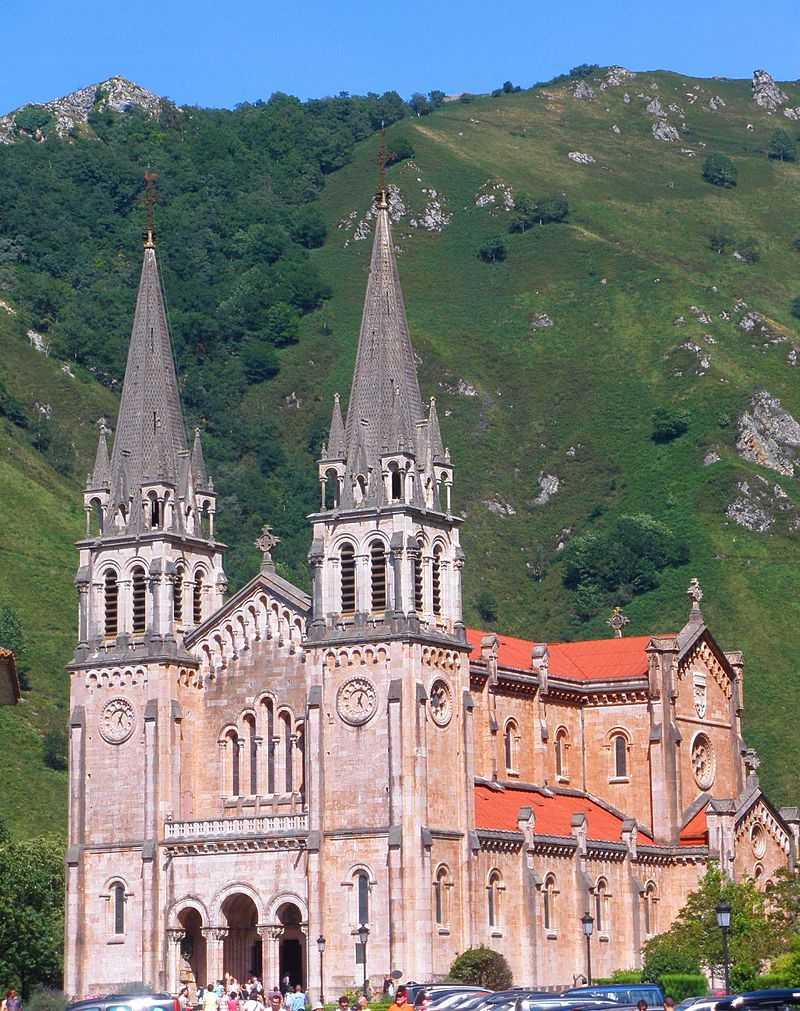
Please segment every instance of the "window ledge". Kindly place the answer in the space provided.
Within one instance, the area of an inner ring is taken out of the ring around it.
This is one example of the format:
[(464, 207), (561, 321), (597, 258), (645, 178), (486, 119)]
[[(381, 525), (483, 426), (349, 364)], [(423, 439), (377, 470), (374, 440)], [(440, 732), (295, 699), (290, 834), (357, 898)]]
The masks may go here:
[(438, 927), (438, 934), (441, 936), (450, 936), (450, 927)]
[(498, 929), (491, 929), (490, 936), (494, 938), (503, 938), (503, 932)]
[(558, 935), (556, 932), (552, 931), (548, 931), (545, 936), (547, 940), (556, 940), (558, 939)]
[(610, 777), (608, 781), (611, 784), (626, 783), (630, 783), (630, 778), (627, 776), (623, 776), (619, 777)]
[(520, 774), (519, 771), (515, 770), (507, 769), (506, 774), (508, 777), (519, 778)]
[(608, 943), (610, 940), (610, 935), (606, 932), (599, 934), (598, 939), (601, 943)]
[(557, 775), (556, 778), (557, 783), (569, 783), (569, 776), (559, 775)]
[(107, 940), (107, 944), (112, 945), (125, 944), (125, 935), (117, 935)]

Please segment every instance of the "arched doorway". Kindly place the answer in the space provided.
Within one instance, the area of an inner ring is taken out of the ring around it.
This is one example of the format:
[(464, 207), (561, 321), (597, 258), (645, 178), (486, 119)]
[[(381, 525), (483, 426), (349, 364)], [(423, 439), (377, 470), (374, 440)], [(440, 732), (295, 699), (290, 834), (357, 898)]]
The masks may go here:
[(182, 985), (188, 985), (193, 998), (198, 986), (203, 985), (207, 982), (206, 941), (202, 932), (203, 920), (198, 910), (192, 907), (187, 907), (178, 914), (177, 919), (181, 929), (186, 933), (180, 944), (180, 956), (178, 964), (178, 982)]
[(223, 970), (240, 982), (247, 979), (251, 973), (262, 976), (261, 941), (256, 927), (258, 920), (256, 905), (250, 896), (239, 893), (226, 898), (220, 910), (227, 923), (228, 931), (223, 944)]
[(286, 903), (277, 910), (277, 917), (283, 928), (279, 949), (280, 980), (288, 975), (292, 986), (300, 983), (305, 990), (307, 986), (306, 967), (305, 936), (302, 929), (302, 914), (299, 908), (293, 903)]

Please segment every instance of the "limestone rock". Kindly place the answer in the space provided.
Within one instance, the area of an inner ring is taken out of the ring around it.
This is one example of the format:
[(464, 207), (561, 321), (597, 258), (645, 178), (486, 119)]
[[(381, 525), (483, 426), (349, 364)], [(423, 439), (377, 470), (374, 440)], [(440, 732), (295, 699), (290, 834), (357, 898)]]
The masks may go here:
[(544, 505), (558, 492), (561, 482), (557, 476), (540, 472), (538, 479), (539, 493), (534, 497), (533, 501), (535, 505)]
[(615, 124), (610, 127), (612, 132), (618, 135), (621, 133), (620, 128)]
[(756, 505), (744, 496), (739, 496), (727, 507), (726, 516), (747, 529), (753, 532), (765, 533), (773, 525), (773, 518), (762, 508)]
[(673, 142), (679, 140), (679, 134), (676, 128), (671, 125), (665, 120), (661, 120), (653, 124), (652, 129), (653, 136), (656, 140)]
[(568, 152), (568, 157), (574, 162), (578, 164), (593, 164), (597, 161), (591, 154), (575, 151)]
[(752, 80), (752, 96), (757, 105), (771, 113), (775, 111), (789, 100), (789, 96), (777, 86), (770, 74), (763, 70), (754, 70)]
[(646, 112), (653, 116), (660, 117), (664, 117), (665, 115), (664, 111), (658, 98), (653, 98), (646, 107)]
[(540, 329), (554, 326), (553, 321), (546, 313), (536, 313), (531, 320), (531, 327), (534, 329)]
[(585, 80), (580, 80), (573, 91), (573, 98), (580, 100), (591, 100), (595, 98), (595, 93)]
[(423, 188), (422, 192), (428, 199), (422, 213), (417, 217), (410, 219), (409, 224), (413, 227), (437, 232), (441, 232), (452, 220), (452, 214), (446, 210), (444, 196), (434, 188)]
[(755, 394), (750, 403), (750, 409), (742, 414), (738, 424), (739, 432), (736, 446), (741, 458), (769, 468), (785, 476), (794, 476), (797, 460), (797, 450), (800, 445), (800, 424), (782, 408), (780, 400), (771, 396), (767, 391), (763, 390)]
[(787, 118), (795, 121), (800, 119), (800, 107), (793, 107), (795, 108), (788, 107), (783, 110), (783, 115)]
[(633, 79), (637, 76), (635, 72), (621, 66), (612, 66), (607, 72), (605, 80), (608, 86), (617, 87)]
[(724, 100), (719, 96), (712, 96), (708, 103), (708, 107), (709, 111), (716, 111), (721, 108), (725, 108), (726, 104)]
[(491, 499), (483, 500), (482, 503), (489, 511), (497, 515), (506, 516), (512, 516), (516, 514), (515, 508), (498, 496)]
[(704, 466), (708, 466), (712, 465), (720, 460), (720, 455), (716, 450), (712, 448), (706, 454), (703, 461)]
[(513, 209), (515, 205), (513, 193), (513, 187), (506, 183), (498, 181), (486, 180), (478, 189), (475, 194), (475, 207), (499, 206), (508, 209)]

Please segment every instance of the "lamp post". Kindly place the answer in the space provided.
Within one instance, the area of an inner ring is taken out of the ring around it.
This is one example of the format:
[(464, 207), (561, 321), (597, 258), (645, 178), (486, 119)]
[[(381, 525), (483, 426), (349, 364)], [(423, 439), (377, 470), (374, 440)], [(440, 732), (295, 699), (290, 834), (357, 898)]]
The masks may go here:
[(725, 992), (730, 994), (728, 942), (727, 938), (731, 917), (731, 906), (722, 899), (716, 909), (716, 917), (718, 926), (722, 933), (722, 952), (724, 971)]
[(363, 994), (368, 997), (367, 990), (367, 945), (369, 934), (369, 929), (363, 922), (358, 929), (359, 940), (362, 947), (363, 965)]
[(317, 939), (317, 944), (319, 955), (319, 1001), (321, 1004), (325, 1004), (323, 988), (323, 961), (326, 944), (326, 940), (324, 936), (320, 935)]
[(592, 986), (591, 954), (590, 939), (592, 934), (594, 921), (592, 916), (587, 911), (581, 919), (582, 930), (586, 940), (587, 970), (587, 985)]

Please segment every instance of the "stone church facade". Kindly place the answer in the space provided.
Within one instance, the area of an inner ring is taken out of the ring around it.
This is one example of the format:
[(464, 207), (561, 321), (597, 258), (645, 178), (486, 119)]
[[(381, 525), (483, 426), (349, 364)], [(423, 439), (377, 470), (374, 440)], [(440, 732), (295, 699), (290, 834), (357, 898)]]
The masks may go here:
[(152, 226), (145, 232), (144, 257), (118, 422), (110, 454), (103, 432), (85, 494), (87, 532), (78, 545), (79, 641), (70, 671), (71, 691), (65, 990), (77, 995), (140, 979), (163, 989), (256, 971), (271, 986), (286, 973), (318, 995), (398, 969), (405, 978), (430, 979), (446, 972), (455, 954), (482, 942), (508, 955), (517, 984), (567, 984), (587, 969), (580, 917), (593, 915), (592, 959), (596, 976), (637, 963), (643, 940), (668, 926), (713, 858), (735, 879), (749, 875), (764, 882), (796, 858), (800, 820), (796, 809), (775, 810), (758, 786), (756, 757), (741, 740), (743, 657), (721, 649), (702, 618), (700, 587), (693, 580), (687, 624), (674, 634), (567, 643), (530, 642), (466, 629), (462, 620), (460, 524), (450, 499), (455, 472), (442, 438), (434, 401), (421, 400), (398, 276), (385, 191), (378, 190), (372, 259), (347, 417), (335, 400), (328, 442), (319, 465), (321, 508), (310, 517), (311, 597), (277, 575), (270, 553), (276, 541), (265, 527), (261, 572), (230, 598), (214, 528), (216, 497), (197, 433), (191, 448), (186, 437), (159, 280)]

